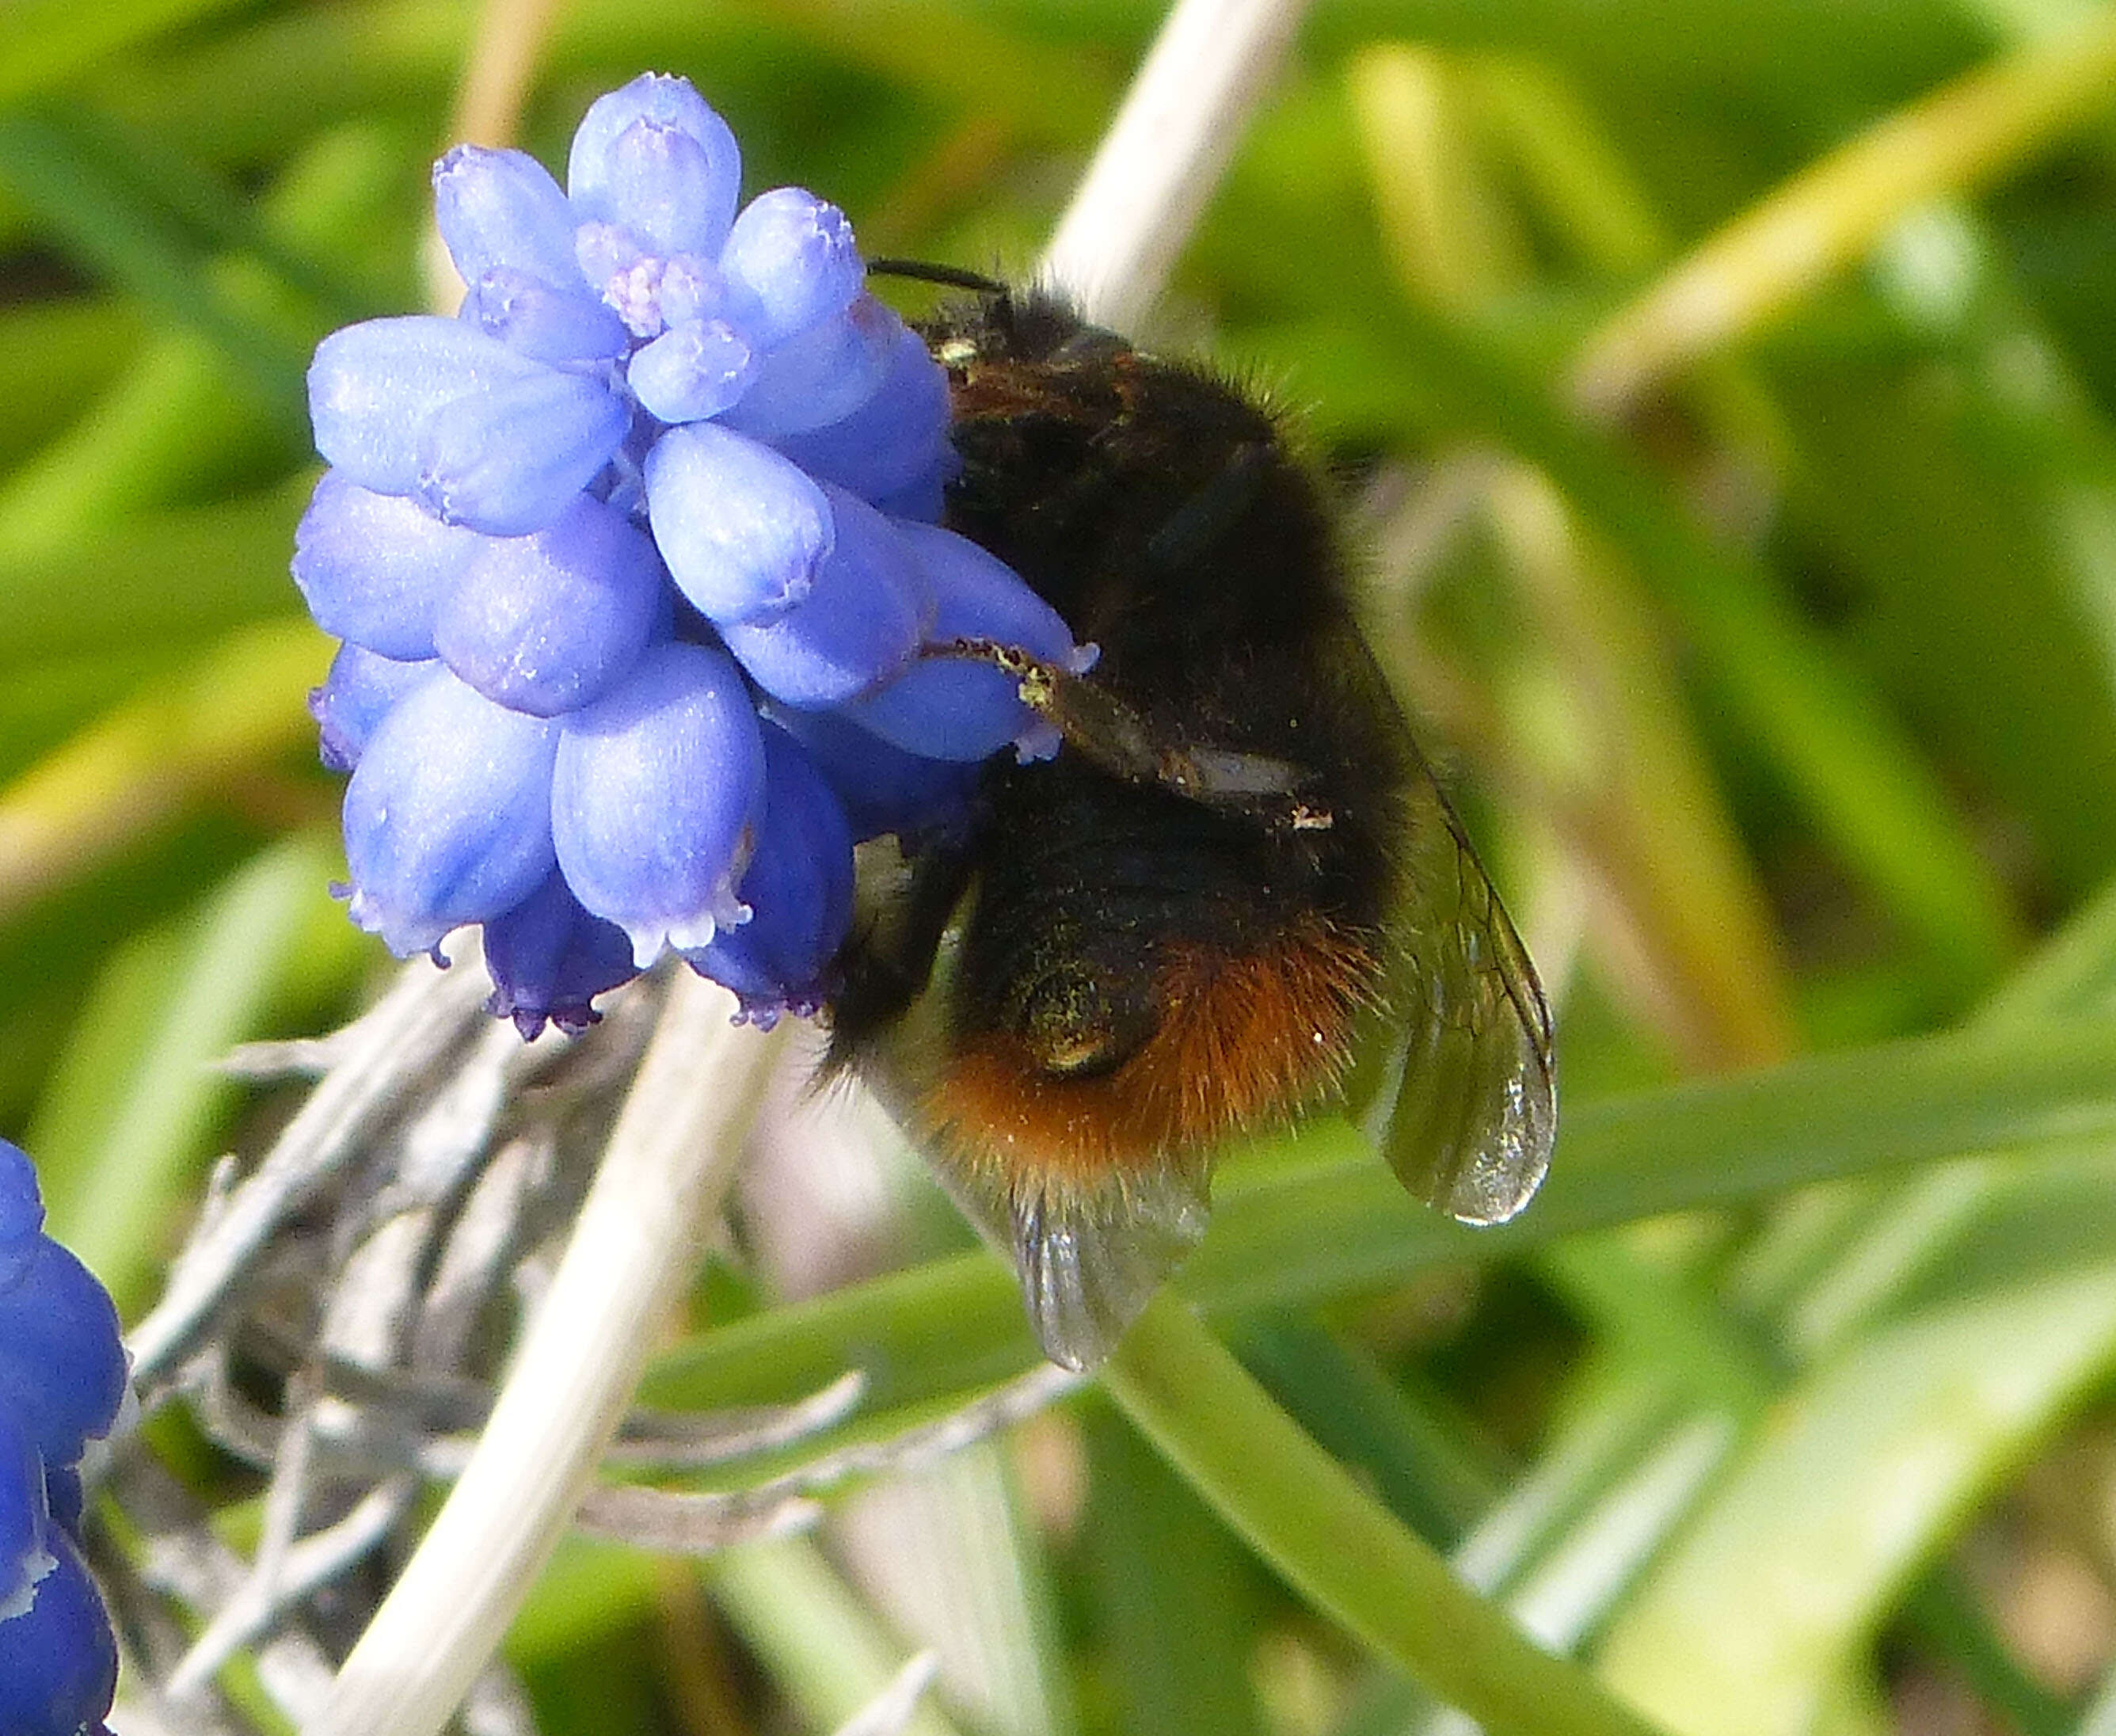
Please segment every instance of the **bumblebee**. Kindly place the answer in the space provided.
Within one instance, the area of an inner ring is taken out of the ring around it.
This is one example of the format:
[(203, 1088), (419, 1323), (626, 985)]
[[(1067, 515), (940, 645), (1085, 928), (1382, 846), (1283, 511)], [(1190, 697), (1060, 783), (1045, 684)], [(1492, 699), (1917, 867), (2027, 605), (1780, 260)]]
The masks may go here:
[(1000, 658), (1063, 740), (1051, 762), (987, 765), (968, 833), (904, 855), (854, 931), (833, 1017), (830, 1066), (867, 1078), (977, 1223), (1014, 1255), (1034, 1330), (1051, 1360), (1076, 1369), (1097, 1365), (1206, 1227), (1212, 1158), (1226, 1141), (1332, 1104), (1358, 1107), (1410, 1191), (1469, 1223), (1502, 1222), (1528, 1202), (1545, 1172), (1556, 1126), (1550, 1014), (1524, 948), (1362, 639), (1328, 496), (1275, 413), (1208, 371), (1145, 354), (1052, 299), (949, 271), (910, 268), (978, 292), (924, 332), (950, 377), (959, 476), (948, 488), (945, 523), (1012, 566), (1101, 656), (1085, 675), (1043, 665), (1003, 647), (964, 644), (957, 653)]

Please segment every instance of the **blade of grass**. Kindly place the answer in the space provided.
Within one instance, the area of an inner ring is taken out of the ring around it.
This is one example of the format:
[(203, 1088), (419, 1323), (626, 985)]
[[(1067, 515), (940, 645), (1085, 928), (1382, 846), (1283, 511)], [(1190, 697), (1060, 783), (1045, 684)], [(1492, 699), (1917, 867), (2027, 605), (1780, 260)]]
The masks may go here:
[(174, 504), (282, 466), (289, 449), (283, 431), (274, 431), (241, 390), (231, 389), (232, 369), (220, 351), (195, 333), (157, 333), (117, 380), (80, 417), (0, 482), (0, 560), (33, 569), (59, 551), (111, 532), (123, 520), (146, 510)]
[(303, 252), (287, 245), (263, 218), (259, 205), (212, 170), (191, 159), (147, 129), (95, 106), (72, 104), (37, 111), (69, 149), (84, 173), (205, 252), (251, 255), (288, 286), (310, 298), (329, 324), (347, 322), (386, 311)]
[(1862, 256), (1888, 228), (1922, 203), (1981, 184), (2116, 103), (2116, 17), (2095, 12), (2070, 32), (2036, 39), (1898, 112), (1801, 172), (1723, 228), (1603, 325), (1580, 356), (1571, 380), (1574, 400), (1597, 414), (1612, 415), (1668, 374), (1753, 334), (1800, 303), (1835, 273)]
[(1198, 1493), (1311, 1603), (1453, 1705), (1506, 1736), (1647, 1736), (1654, 1726), (1604, 1692), (1584, 1670), (1538, 1649), (1504, 1614), (1467, 1588), (1438, 1554), (1379, 1507), (1343, 1468), (1274, 1405), (1217, 1340), (1175, 1298), (1165, 1294), (1149, 1306), (1105, 1370), (1103, 1384), (1128, 1416)]
[(329, 642), (306, 619), (266, 621), (232, 633), (189, 666), (116, 707), (0, 790), (0, 914), (13, 910), (164, 827), (207, 791), (228, 790), (314, 734), (304, 696), (326, 667)]
[(10, 308), (0, 317), (0, 392), (10, 406), (10, 414), (0, 431), (0, 474), (56, 432), (93, 394), (106, 388), (136, 352), (145, 328), (136, 310), (117, 300), (78, 298)]
[(903, 1476), (883, 1478), (863, 1489), (834, 1518), (835, 1554), (868, 1600), (908, 1642), (936, 1655), (956, 1705), (988, 1736), (1073, 1736), (1075, 1725), (1062, 1662), (1052, 1654), (1052, 1600), (1044, 1539), (1026, 1517), (1007, 1455), (996, 1442), (985, 1440)]
[[(1574, 1651), (1694, 1499), (1698, 1488), (1724, 1455), (1733, 1433), (1727, 1421), (1686, 1411), (1675, 1382), (1633, 1361), (1598, 1356), (1585, 1364), (1571, 1381), (1548, 1449), (1485, 1514), (1452, 1557), (1454, 1568), (1470, 1584), (1502, 1601), (1528, 1630), (1553, 1647)], [(1438, 1709), (1415, 1684), (1397, 1679), (1370, 1686), (1336, 1736), (1470, 1736), (1460, 1713)]]
[(35, 555), (0, 546), (0, 594), (7, 602), (0, 622), (0, 665), (43, 665), (70, 656), (89, 656), (126, 642), (164, 644), (172, 652), (262, 616), (284, 615), (294, 598), (287, 569), (294, 531), (314, 483), (306, 472), (288, 486), (241, 499), (145, 516), (115, 529), (91, 532)]
[[(1905, 1041), (1805, 1060), (1734, 1079), (1701, 1081), (1583, 1106), (1569, 1115), (1551, 1177), (1533, 1210), (1499, 1229), (1468, 1230), (1410, 1201), (1349, 1126), (1321, 1126), (1295, 1148), (1295, 1160), (1227, 1174), (1212, 1233), (1175, 1280), (1180, 1292), (1209, 1310), (1280, 1306), (1384, 1287), (1439, 1263), (1497, 1259), (1568, 1234), (1702, 1206), (1749, 1203), (1805, 1184), (1987, 1149), (2075, 1149), (2116, 1135), (2116, 1020), (2105, 1019)], [(1011, 1275), (992, 1255), (979, 1252), (930, 1264), (705, 1333), (660, 1359), (647, 1387), (654, 1402), (701, 1406), (794, 1398), (853, 1366), (868, 1370), (876, 1410), (965, 1392), (1029, 1366), (1035, 1356)]]
[(1904, 1616), (1912, 1632), (1933, 1648), (1936, 1656), (1960, 1671), (1985, 1704), (1999, 1713), (2020, 1736), (2067, 1736), (2075, 1724), (2072, 1712), (2064, 1701), (2026, 1673), (1986, 1616), (1971, 1589), (1957, 1573), (1944, 1565), (1913, 1587), (1905, 1602)]
[(179, 1199), (193, 1180), (212, 1135), (238, 1094), (211, 1066), (238, 1042), (257, 1035), (285, 972), (302, 968), (291, 946), (321, 905), (335, 845), (299, 834), (266, 852), (210, 898), (180, 932), (151, 932), (132, 941), (106, 970), (40, 1100), (27, 1138), (39, 1158), (53, 1229), (98, 1273), (129, 1315), (143, 1301)]
[(2106, 1265), (2068, 1278), (2048, 1278), (1925, 1312), (1871, 1331), (1791, 1395), (1614, 1628), (1601, 1656), (1608, 1678), (1686, 1736), (1792, 1736), (1806, 1731), (1887, 1607), (1939, 1539), (1960, 1522), (1990, 1483), (2116, 1361), (2116, 1269)]
[[(1851, 1337), (1926, 1275), (1941, 1269), (1963, 1242), (2015, 1196), (2034, 1191), (2040, 1179), (1997, 1158), (1953, 1163), (1880, 1190), (1844, 1210), (1822, 1246), (1834, 1245), (1827, 1259), (1805, 1260), (1797, 1282), (1782, 1285), (1773, 1300), (1781, 1338), (1798, 1355), (1809, 1361)], [(2116, 954), (2116, 883), (2073, 917), (2066, 932), (1979, 1011), (1971, 1029), (1990, 1029), (2109, 1013), (2116, 1007), (2116, 983), (2108, 974)], [(1742, 1262), (1752, 1302), (1766, 1299), (1755, 1281), (1769, 1269), (1769, 1250), (1798, 1246), (1810, 1233), (1800, 1214), (1782, 1213), (1752, 1246)]]
[[(904, 1660), (899, 1647), (813, 1542), (806, 1538), (792, 1538), (729, 1550), (703, 1564), (701, 1573), (716, 1604), (816, 1729), (831, 1729), (851, 1716), (881, 1690)], [(956, 1727), (928, 1699), (906, 1728), (909, 1736), (951, 1736)]]
[(1273, 1396), (1335, 1458), (1359, 1468), (1390, 1509), (1428, 1540), (1448, 1548), (1499, 1498), (1503, 1482), (1492, 1458), (1450, 1416), (1437, 1414), (1375, 1364), (1362, 1348), (1310, 1320), (1274, 1315), (1238, 1325), (1232, 1338), (1237, 1353)]
[(1264, 1613), (1259, 1582), (1239, 1542), (1181, 1479), (1108, 1407), (1096, 1406), (1083, 1417), (1090, 1478), (1083, 1530), (1095, 1641), (1107, 1656), (1120, 1729), (1212, 1733), (1212, 1736), (1263, 1736), (1266, 1727), (1251, 1678), (1250, 1660)]

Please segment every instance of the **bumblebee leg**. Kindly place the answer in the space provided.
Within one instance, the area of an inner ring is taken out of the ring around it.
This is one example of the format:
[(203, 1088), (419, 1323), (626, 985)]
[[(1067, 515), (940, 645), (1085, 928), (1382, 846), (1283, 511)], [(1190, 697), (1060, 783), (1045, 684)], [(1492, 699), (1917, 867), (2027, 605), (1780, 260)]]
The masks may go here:
[(1156, 786), (1209, 808), (1240, 813), (1294, 831), (1327, 829), (1329, 813), (1300, 799), (1300, 787), (1310, 780), (1300, 767), (1275, 757), (1175, 739), (1102, 684), (1032, 656), (1017, 647), (982, 639), (960, 639), (945, 648), (941, 654), (987, 659), (1019, 680), (1020, 698), (1054, 726), (1065, 744), (1106, 772), (1130, 784)]

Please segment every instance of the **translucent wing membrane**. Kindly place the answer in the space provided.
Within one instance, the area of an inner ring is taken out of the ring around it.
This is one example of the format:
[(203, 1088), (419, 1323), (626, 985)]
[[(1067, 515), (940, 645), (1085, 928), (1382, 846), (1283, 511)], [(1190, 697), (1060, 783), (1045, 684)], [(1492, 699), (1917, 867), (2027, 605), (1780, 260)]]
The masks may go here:
[(1106, 1360), (1147, 1303), (1203, 1237), (1210, 1216), (1208, 1183), (1203, 1171), (1163, 1167), (1083, 1184), (1037, 1188), (1014, 1186), (950, 1166), (942, 1167), (943, 1180), (966, 1213), (990, 1240), (1013, 1253), (1033, 1328), (1046, 1358), (1074, 1371), (1093, 1368)]
[(1517, 1213), (1534, 1194), (1548, 1168), (1557, 1124), (1550, 1013), (1533, 969), (1512, 925), (1430, 770), (1419, 762), (1413, 785), (1402, 914), (1388, 973), (1382, 1030), (1355, 1088), (1366, 1128), (1409, 1191), (1469, 1224), (1500, 1223)]
[(1091, 1193), (1017, 1196), (1014, 1203), (1015, 1252), (1030, 1320), (1047, 1358), (1078, 1371), (1104, 1361), (1152, 1296), (1203, 1236), (1210, 1209), (1203, 1180), (1164, 1171), (1127, 1178), (1122, 1187), (1106, 1186)]

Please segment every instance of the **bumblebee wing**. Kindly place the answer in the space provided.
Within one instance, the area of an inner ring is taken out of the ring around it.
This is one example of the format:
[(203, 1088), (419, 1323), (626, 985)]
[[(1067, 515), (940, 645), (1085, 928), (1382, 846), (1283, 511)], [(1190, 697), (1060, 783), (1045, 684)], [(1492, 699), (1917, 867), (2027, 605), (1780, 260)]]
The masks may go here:
[(1032, 1326), (1048, 1360), (1076, 1371), (1092, 1370), (1106, 1360), (1135, 1318), (1204, 1234), (1210, 1211), (1205, 1177), (1161, 1167), (1086, 1186), (1062, 1183), (1045, 1186), (1012, 1185), (944, 1162), (940, 1172), (952, 1195), (987, 1240), (1012, 1253)]
[(1014, 1200), (1014, 1246), (1029, 1316), (1046, 1357), (1075, 1371), (1092, 1369), (1106, 1359), (1139, 1312), (1205, 1233), (1209, 1209), (1202, 1183), (1171, 1172), (1152, 1172), (1090, 1193), (1046, 1193)]
[(1363, 1090), (1364, 1125), (1409, 1191), (1468, 1224), (1500, 1223), (1520, 1212), (1535, 1192), (1548, 1168), (1557, 1125), (1550, 1012), (1532, 966), (1506, 913), (1431, 770), (1420, 758), (1414, 767), (1402, 910), (1383, 999), (1383, 1023)]

